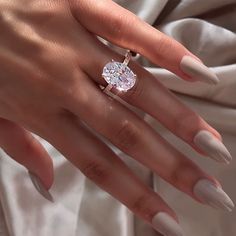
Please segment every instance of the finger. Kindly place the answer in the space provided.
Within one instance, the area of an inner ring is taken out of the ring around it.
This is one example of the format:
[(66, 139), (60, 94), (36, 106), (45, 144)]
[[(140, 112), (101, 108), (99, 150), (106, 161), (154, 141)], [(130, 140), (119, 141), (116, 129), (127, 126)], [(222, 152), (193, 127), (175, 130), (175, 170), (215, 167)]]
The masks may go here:
[(76, 0), (71, 0), (71, 9), (76, 19), (86, 28), (90, 31), (122, 47), (130, 49), (143, 55), (156, 64), (171, 71), (182, 78), (188, 80), (198, 80), (213, 84), (218, 83), (219, 79), (217, 77), (212, 71), (202, 64), (202, 62), (182, 45), (173, 39), (165, 35), (156, 29), (146, 23), (129, 11), (123, 8), (116, 3), (110, 0), (103, 0), (99, 1), (89, 0), (84, 0), (80, 1)]
[(0, 118), (0, 145), (6, 153), (19, 163), (24, 166), (29, 170), (30, 177), (38, 191), (45, 197), (48, 199), (50, 194), (46, 192), (51, 186), (53, 182), (53, 165), (52, 161), (50, 157), (42, 145), (27, 131), (21, 127), (14, 123), (8, 120)]
[(89, 79), (82, 81), (80, 78), (80, 86), (75, 86), (76, 90), (72, 93), (73, 97), (69, 96), (66, 106), (71, 112), (79, 117), (84, 121), (92, 128), (104, 136), (120, 149), (155, 172), (164, 179), (173, 185), (194, 198), (199, 199), (193, 191), (199, 179), (207, 179), (213, 181), (215, 183), (216, 181), (205, 173), (195, 164), (172, 146), (153, 130), (150, 126), (129, 110), (116, 101), (101, 93)]
[[(197, 151), (221, 163), (229, 163), (232, 159), (232, 158), (229, 152), (222, 142), (220, 134), (208, 124), (197, 114), (183, 103), (171, 92), (165, 87), (150, 73), (138, 64), (131, 61), (129, 65), (137, 75), (137, 82), (133, 88), (126, 92), (119, 92), (118, 96), (122, 98), (127, 102), (141, 109), (152, 116), (159, 121), (174, 134), (182, 139), (190, 145)], [(106, 86), (106, 82), (101, 76), (103, 68), (111, 59), (122, 62), (123, 57), (99, 42), (97, 39), (92, 43), (97, 45), (97, 47), (93, 48), (93, 57), (89, 58), (83, 66), (84, 71), (93, 78), (100, 84)], [(93, 70), (89, 69), (93, 66)], [(90, 52), (89, 48), (86, 49)]]
[[(77, 167), (82, 171), (82, 173), (100, 187), (109, 193), (118, 200), (125, 205), (134, 213), (165, 235), (182, 235), (180, 227), (177, 223), (177, 218), (175, 214), (161, 198), (160, 196), (147, 186), (136, 176), (132, 172), (123, 162), (120, 158), (115, 155), (108, 147), (93, 135), (83, 126), (78, 122), (76, 117), (69, 114), (65, 114), (58, 119), (52, 122), (47, 137), (48, 141), (54, 146)], [(169, 223), (169, 225), (163, 222), (165, 218)]]

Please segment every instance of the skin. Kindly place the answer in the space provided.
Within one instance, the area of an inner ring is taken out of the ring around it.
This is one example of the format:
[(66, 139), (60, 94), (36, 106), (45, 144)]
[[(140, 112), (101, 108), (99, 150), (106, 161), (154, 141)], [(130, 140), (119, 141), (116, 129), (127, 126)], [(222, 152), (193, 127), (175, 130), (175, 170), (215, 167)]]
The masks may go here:
[[(113, 51), (98, 40), (96, 34), (119, 46), (130, 49), (141, 54), (154, 63), (171, 71), (185, 80), (195, 81), (180, 70), (179, 63), (184, 55), (194, 56), (180, 44), (142, 21), (128, 11), (108, 0), (56, 0), (52, 1), (48, 0), (35, 1), (29, 0), (0, 0), (0, 137), (0, 145), (10, 156), (40, 177), (47, 189), (51, 187), (53, 180), (53, 165), (50, 157), (39, 142), (32, 136), (31, 132), (40, 136), (49, 142), (90, 179), (125, 205), (137, 215), (149, 223), (156, 212), (163, 211), (178, 219), (173, 211), (158, 194), (141, 182), (116, 154), (90, 131), (88, 127), (102, 135), (128, 155), (145, 165), (174, 186), (197, 200), (192, 191), (194, 185), (200, 178), (206, 178), (219, 185), (218, 181), (204, 172), (184, 155), (173, 147), (132, 111), (122, 104), (101, 92), (99, 85), (107, 85), (101, 77), (102, 67), (112, 59), (122, 62), (124, 57)], [(134, 61), (129, 64), (138, 76), (138, 82), (130, 92), (118, 94), (126, 102), (141, 109), (154, 117), (172, 132), (199, 152), (193, 141), (194, 134), (203, 129), (207, 130), (221, 140), (219, 133), (205, 122), (202, 118), (182, 103), (147, 71)]]

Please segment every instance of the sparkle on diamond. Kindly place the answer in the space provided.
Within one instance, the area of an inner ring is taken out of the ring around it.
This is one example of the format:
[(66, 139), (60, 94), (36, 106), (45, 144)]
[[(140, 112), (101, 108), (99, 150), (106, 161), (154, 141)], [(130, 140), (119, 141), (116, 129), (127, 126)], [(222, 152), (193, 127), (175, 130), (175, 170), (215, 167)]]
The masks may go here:
[(117, 89), (121, 91), (126, 91), (132, 88), (134, 85), (136, 81), (136, 76), (128, 66), (122, 63), (113, 61), (106, 64), (103, 70), (103, 74), (102, 75), (108, 84), (110, 84)]

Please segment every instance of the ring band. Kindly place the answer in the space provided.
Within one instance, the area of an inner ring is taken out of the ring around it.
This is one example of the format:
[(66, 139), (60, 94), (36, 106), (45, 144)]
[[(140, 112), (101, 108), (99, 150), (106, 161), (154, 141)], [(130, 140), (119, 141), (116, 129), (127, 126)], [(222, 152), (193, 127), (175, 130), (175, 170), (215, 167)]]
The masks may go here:
[(104, 92), (108, 92), (109, 91), (113, 88), (115, 88), (119, 91), (126, 92), (132, 88), (135, 85), (137, 77), (135, 73), (128, 67), (129, 62), (130, 62), (132, 55), (130, 51), (131, 50), (127, 50), (123, 63), (112, 60), (112, 61), (108, 63), (104, 66), (102, 76), (104, 80), (109, 84), (105, 87)]

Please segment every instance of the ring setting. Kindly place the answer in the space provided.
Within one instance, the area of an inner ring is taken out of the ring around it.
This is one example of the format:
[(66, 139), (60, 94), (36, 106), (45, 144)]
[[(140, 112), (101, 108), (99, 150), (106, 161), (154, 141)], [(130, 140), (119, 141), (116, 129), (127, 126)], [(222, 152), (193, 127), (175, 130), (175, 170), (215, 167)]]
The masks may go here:
[(108, 84), (105, 89), (105, 91), (110, 90), (115, 87), (118, 91), (126, 92), (132, 88), (135, 84), (136, 82), (137, 76), (128, 66), (129, 63), (132, 56), (130, 51), (128, 50), (125, 56), (123, 63), (112, 60), (113, 61), (109, 62), (104, 66), (102, 76), (104, 79)]

